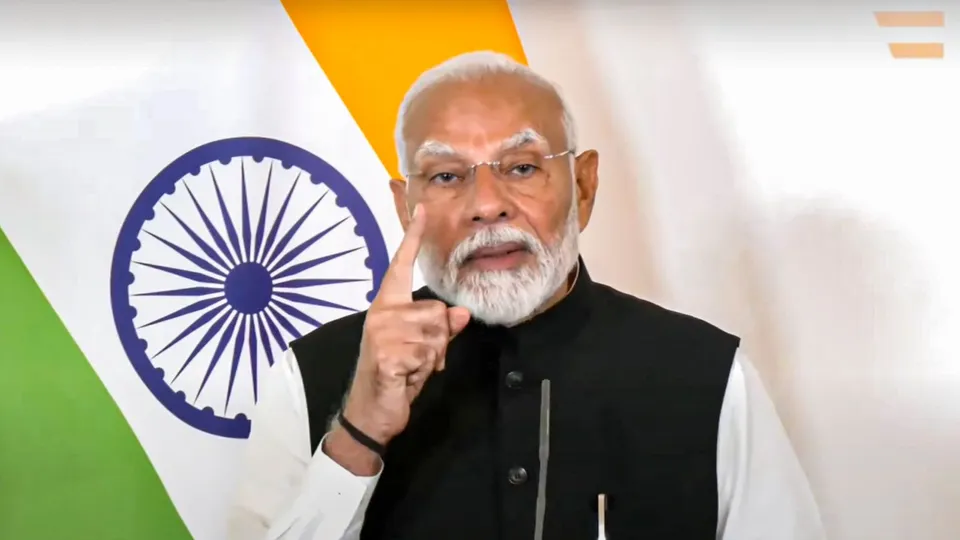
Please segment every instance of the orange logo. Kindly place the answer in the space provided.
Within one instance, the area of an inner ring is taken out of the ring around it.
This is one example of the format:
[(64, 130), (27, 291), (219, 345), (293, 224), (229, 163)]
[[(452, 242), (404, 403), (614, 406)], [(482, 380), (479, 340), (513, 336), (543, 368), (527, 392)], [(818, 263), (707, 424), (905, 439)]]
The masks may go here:
[[(916, 28), (920, 27), (941, 28), (945, 25), (944, 13), (940, 11), (908, 12), (876, 12), (875, 17), (878, 25), (883, 28)], [(894, 59), (942, 59), (944, 55), (944, 44), (940, 42), (892, 42), (887, 44)]]

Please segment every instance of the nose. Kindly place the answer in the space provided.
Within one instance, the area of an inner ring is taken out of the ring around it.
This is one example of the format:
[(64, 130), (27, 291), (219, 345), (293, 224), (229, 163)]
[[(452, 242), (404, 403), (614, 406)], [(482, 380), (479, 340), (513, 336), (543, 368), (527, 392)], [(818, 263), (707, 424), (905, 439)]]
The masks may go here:
[(489, 166), (481, 165), (474, 170), (472, 197), (470, 203), (470, 215), (473, 223), (487, 225), (511, 220), (514, 216), (515, 210), (513, 203), (502, 182), (498, 180)]

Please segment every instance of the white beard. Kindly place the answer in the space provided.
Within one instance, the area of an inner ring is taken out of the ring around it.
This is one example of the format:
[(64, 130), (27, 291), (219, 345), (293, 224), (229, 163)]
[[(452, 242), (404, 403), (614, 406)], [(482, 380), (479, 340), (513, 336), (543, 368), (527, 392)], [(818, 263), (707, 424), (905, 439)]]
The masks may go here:
[[(565, 282), (578, 262), (579, 248), (578, 244), (579, 224), (576, 201), (573, 201), (559, 239), (553, 246), (546, 246), (530, 233), (507, 225), (486, 227), (461, 242), (454, 250), (445, 264), (438, 261), (429, 245), (422, 246), (418, 263), (427, 286), (446, 302), (468, 309), (473, 318), (490, 325), (512, 326), (535, 314)], [(478, 249), (495, 247), (507, 243), (520, 243), (535, 257), (534, 265), (509, 270), (477, 271), (460, 277), (460, 269), (469, 256)]]

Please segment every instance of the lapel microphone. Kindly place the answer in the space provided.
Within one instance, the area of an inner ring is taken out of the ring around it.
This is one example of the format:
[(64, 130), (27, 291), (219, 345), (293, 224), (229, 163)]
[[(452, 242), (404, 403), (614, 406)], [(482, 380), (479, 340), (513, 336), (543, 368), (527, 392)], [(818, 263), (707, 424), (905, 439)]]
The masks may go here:
[(598, 495), (598, 533), (597, 540), (607, 540), (606, 529), (607, 496), (602, 493)]
[(549, 456), (550, 428), (550, 379), (544, 379), (541, 384), (541, 396), (539, 442), (539, 462), (538, 491), (536, 504), (534, 540), (542, 540), (545, 514), (546, 498), (546, 487)]

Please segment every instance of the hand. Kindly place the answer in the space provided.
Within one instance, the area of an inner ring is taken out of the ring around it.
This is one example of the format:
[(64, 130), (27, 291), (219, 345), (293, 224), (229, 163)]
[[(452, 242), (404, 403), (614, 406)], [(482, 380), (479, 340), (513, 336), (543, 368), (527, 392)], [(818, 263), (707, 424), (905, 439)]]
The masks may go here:
[(463, 307), (450, 307), (438, 300), (413, 301), (412, 295), (414, 266), (419, 252), (426, 219), (424, 208), (418, 204), (399, 248), (367, 313), (361, 343), (357, 368), (343, 413), (347, 420), (373, 439), (385, 444), (405, 429), (409, 418), (410, 406), (434, 371), (444, 369), (448, 343), (469, 323), (470, 313)]

